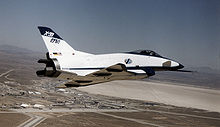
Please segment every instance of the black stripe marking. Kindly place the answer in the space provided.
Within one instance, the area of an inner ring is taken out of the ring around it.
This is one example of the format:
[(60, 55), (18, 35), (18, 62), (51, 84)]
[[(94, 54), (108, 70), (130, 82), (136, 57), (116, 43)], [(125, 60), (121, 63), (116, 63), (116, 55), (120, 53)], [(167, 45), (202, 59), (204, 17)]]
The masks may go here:
[[(147, 68), (152, 68), (154, 70), (167, 70), (174, 71), (180, 69), (179, 66), (173, 67), (167, 67), (153, 66), (144, 66), (142, 67), (136, 66), (132, 67), (125, 67), (129, 70), (139, 70), (137, 69), (145, 70)], [(96, 68), (63, 68), (61, 69), (68, 70), (98, 70), (107, 68), (109, 67), (98, 67)]]

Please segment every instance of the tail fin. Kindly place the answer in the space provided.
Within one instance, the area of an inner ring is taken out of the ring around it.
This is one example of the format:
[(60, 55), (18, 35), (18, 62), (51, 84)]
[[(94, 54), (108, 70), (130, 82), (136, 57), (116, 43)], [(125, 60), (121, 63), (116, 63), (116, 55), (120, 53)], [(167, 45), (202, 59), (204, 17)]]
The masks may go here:
[(38, 28), (41, 34), (47, 48), (49, 52), (50, 58), (56, 58), (60, 56), (72, 55), (87, 54), (87, 53), (80, 52), (75, 50), (67, 43), (57, 34), (51, 29), (47, 27), (39, 26), (38, 27)]

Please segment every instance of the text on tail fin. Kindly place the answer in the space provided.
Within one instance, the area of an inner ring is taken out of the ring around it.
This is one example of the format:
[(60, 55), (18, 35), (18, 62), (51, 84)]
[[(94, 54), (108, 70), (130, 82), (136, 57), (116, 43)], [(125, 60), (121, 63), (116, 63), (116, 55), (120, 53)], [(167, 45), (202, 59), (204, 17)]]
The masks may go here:
[(38, 25), (39, 32), (40, 30), (41, 35), (49, 37), (51, 37), (63, 40), (62, 38), (51, 29), (47, 27), (39, 26)]

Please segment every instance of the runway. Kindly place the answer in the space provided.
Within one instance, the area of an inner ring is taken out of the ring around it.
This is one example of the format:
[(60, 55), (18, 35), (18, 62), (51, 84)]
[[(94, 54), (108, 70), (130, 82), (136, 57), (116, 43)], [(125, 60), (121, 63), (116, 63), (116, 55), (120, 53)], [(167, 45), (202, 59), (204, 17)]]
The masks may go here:
[(161, 103), (177, 106), (184, 107), (194, 108), (207, 110), (209, 111), (220, 112), (220, 102), (219, 100), (220, 96), (220, 92), (219, 90), (215, 90), (202, 88), (198, 88), (187, 86), (183, 84), (179, 85), (176, 85), (168, 83), (161, 82), (141, 81), (112, 81), (114, 82), (110, 82), (89, 86), (76, 88), (79, 90), (84, 91), (90, 93), (110, 96), (117, 97), (132, 99), (151, 101)]
[[(61, 108), (57, 109), (42, 109), (44, 110), (28, 108), (29, 109), (16, 109), (9, 111), (11, 112), (1, 111), (0, 114), (7, 117), (8, 114), (16, 114), (21, 113), (26, 115), (30, 117), (28, 119), (16, 127), (34, 127), (39, 125), (40, 127), (43, 126), (53, 126), (50, 122), (51, 118), (56, 119), (55, 121), (59, 121), (59, 120), (63, 121), (67, 120), (66, 116), (70, 116), (71, 115), (74, 119), (71, 118), (71, 120), (76, 120), (77, 122), (71, 121), (73, 122), (69, 122), (69, 124), (78, 124), (80, 123), (75, 116), (80, 115), (85, 114), (86, 116), (80, 116), (80, 119), (84, 119), (84, 122), (91, 122), (91, 118), (90, 120), (86, 120), (85, 117), (89, 114), (93, 116), (91, 117), (96, 119), (92, 119), (93, 123), (100, 124), (100, 122), (97, 118), (99, 115), (102, 118), (108, 117), (108, 119), (115, 120), (125, 121), (133, 123), (135, 125), (139, 124), (139, 125), (147, 127), (149, 126), (151, 127), (155, 126), (156, 127), (166, 127), (169, 125), (174, 124), (174, 126), (177, 121), (178, 122), (179, 126), (185, 126), (190, 125), (191, 126), (199, 124), (200, 125), (205, 125), (211, 121), (214, 125), (219, 125), (220, 118), (217, 116), (213, 117), (208, 114), (204, 114), (200, 112), (202, 114), (198, 114), (194, 112), (195, 110), (185, 113), (180, 113), (173, 111), (163, 111), (160, 109), (151, 110), (149, 109), (139, 109), (135, 110), (125, 109), (74, 109)], [(192, 124), (191, 119), (192, 121), (196, 120), (202, 123), (197, 123), (193, 122)], [(160, 119), (160, 122), (155, 122), (155, 119)], [(167, 126), (167, 121), (171, 120), (169, 124)], [(110, 124), (109, 123), (107, 124), (104, 122), (106, 126)], [(179, 122), (178, 121), (181, 120), (181, 123)], [(110, 126), (112, 124), (112, 120), (111, 122)], [(59, 123), (58, 125), (55, 126), (59, 126)], [(117, 125), (119, 124), (118, 122)]]

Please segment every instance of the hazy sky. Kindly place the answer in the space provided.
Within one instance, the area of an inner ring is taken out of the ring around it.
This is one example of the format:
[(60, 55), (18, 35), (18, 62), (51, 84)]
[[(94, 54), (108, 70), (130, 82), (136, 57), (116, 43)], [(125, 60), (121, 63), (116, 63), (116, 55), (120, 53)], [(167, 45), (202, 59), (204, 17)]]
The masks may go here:
[(162, 55), (176, 60), (188, 66), (206, 66), (220, 69), (220, 0), (6, 0), (4, 1), (0, 1), (0, 44), (7, 44), (30, 49), (35, 51), (46, 52), (47, 50), (37, 28), (38, 25), (46, 26), (50, 27), (63, 38), (75, 49), (92, 53), (104, 53), (129, 51), (139, 49), (151, 49)]

